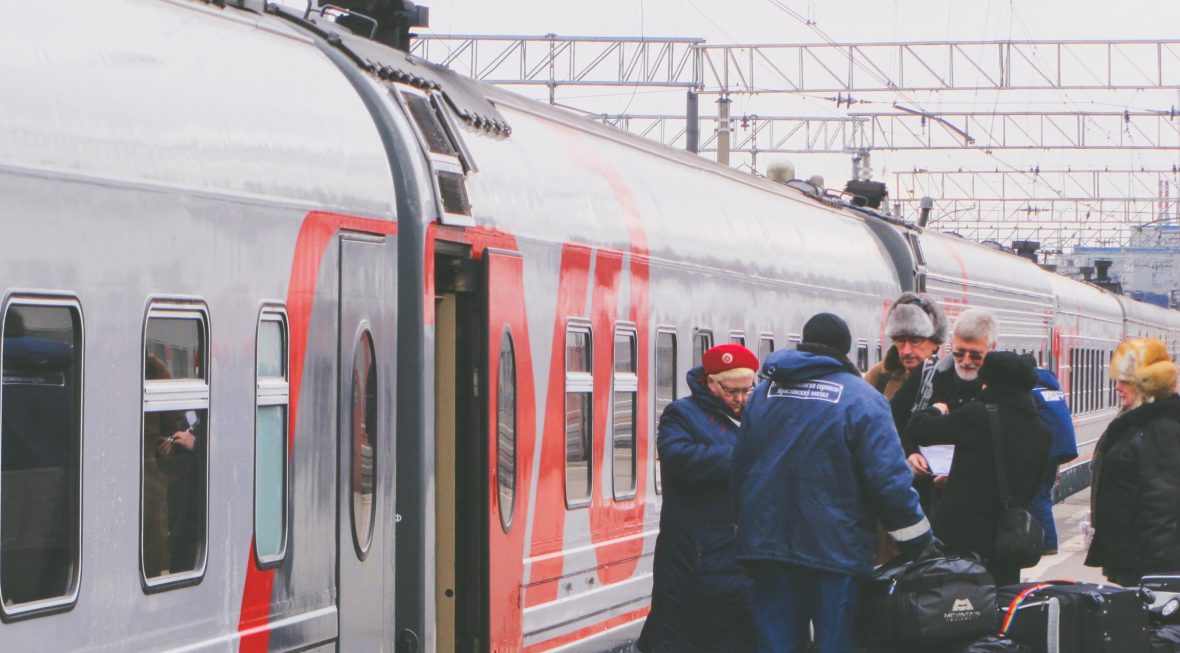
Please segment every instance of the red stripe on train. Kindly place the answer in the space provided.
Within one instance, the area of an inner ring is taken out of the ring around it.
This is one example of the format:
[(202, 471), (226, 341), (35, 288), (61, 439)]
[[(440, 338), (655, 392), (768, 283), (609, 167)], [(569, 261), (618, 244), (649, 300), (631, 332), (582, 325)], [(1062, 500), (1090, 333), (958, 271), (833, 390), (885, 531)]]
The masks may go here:
[[(295, 245), (286, 303), (290, 333), (290, 395), (288, 429), (288, 458), (293, 455), (303, 372), (307, 350), (307, 341), (317, 282), (324, 253), (339, 230), (345, 229), (384, 235), (396, 234), (398, 225), (394, 222), (313, 211), (304, 217)], [(246, 573), (238, 629), (241, 638), (239, 649), (241, 653), (264, 652), (268, 650), (270, 630), (268, 626), (275, 571), (258, 569), (254, 554), (254, 542), (252, 538), (247, 557)]]
[(640, 609), (623, 614), (561, 636), (525, 647), (522, 653), (540, 653), (544, 651), (548, 651), (560, 646), (578, 641), (606, 631), (646, 617), (649, 611), (648, 606)]

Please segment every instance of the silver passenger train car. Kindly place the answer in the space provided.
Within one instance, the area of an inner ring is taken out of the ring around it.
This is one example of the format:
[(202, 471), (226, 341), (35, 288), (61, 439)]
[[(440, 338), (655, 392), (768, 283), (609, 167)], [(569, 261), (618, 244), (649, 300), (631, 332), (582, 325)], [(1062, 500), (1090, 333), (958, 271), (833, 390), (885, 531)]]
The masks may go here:
[[(1104, 366), (1115, 343), (1127, 334), (1162, 337), (1176, 350), (1178, 315), (1040, 271), (1029, 262), (656, 145), (478, 83), (319, 21), (254, 2), (237, 9), (173, 0), (110, 0), (100, 3), (6, 3), (0, 35), (0, 172), (2, 325), (0, 415), (0, 647), (5, 650), (106, 651), (596, 651), (628, 648), (647, 613), (661, 489), (653, 430), (662, 407), (687, 391), (684, 375), (713, 343), (743, 342), (761, 356), (794, 343), (807, 316), (825, 309), (848, 319), (862, 370), (882, 358), (888, 303), (905, 288), (931, 292), (955, 315), (963, 306), (987, 305), (1001, 317), (1003, 346), (1028, 351), (1059, 372), (1088, 443), (1115, 413)], [(1084, 461), (1063, 476), (1080, 488), (1089, 469)]]

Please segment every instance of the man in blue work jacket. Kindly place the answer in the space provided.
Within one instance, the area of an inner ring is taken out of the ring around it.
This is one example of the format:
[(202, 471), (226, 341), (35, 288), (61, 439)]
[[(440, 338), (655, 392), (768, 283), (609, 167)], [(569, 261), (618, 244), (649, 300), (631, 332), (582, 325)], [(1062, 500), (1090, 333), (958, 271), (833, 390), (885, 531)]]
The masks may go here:
[(889, 405), (860, 375), (846, 357), (852, 343), (847, 324), (834, 314), (818, 313), (803, 328), (803, 340), (797, 350), (781, 350), (769, 356), (761, 372), (768, 378), (760, 383), (747, 404), (734, 453), (732, 486), (738, 503), (737, 554), (753, 578), (752, 595), (759, 653), (788, 653), (807, 649), (810, 621), (814, 626), (818, 653), (848, 653), (856, 649), (852, 634), (862, 578), (871, 574), (878, 519), (904, 552), (912, 554), (932, 544), (932, 532), (912, 487), (913, 478), (894, 427)]

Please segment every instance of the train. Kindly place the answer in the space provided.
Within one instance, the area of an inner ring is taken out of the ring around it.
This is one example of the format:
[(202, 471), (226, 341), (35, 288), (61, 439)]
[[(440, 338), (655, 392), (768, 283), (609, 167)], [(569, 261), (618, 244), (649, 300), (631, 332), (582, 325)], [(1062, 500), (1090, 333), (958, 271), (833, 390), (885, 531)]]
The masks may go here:
[(905, 289), (929, 293), (954, 317), (966, 306), (989, 307), (999, 317), (1001, 347), (1033, 354), (1060, 377), (1077, 422), (1083, 456), (1062, 474), (1061, 494), (1085, 488), (1092, 444), (1117, 411), (1106, 368), (1113, 347), (1126, 336), (1160, 337), (1176, 355), (1180, 315), (1044, 271), (1028, 260), (894, 219), (844, 195), (797, 182), (777, 183), (650, 142), (470, 79), (348, 30), (318, 11), (292, 11), (260, 1), (110, 0), (99, 3), (7, 3), (0, 39), (0, 198), (6, 235), (0, 242), (3, 287), (0, 410), (0, 647), (10, 651), (629, 651), (648, 611), (662, 488), (654, 436), (662, 407), (688, 391), (684, 375), (713, 344), (741, 342), (760, 355), (798, 343), (803, 322), (821, 309), (844, 316), (854, 335), (852, 358), (863, 371), (883, 357), (889, 303)]

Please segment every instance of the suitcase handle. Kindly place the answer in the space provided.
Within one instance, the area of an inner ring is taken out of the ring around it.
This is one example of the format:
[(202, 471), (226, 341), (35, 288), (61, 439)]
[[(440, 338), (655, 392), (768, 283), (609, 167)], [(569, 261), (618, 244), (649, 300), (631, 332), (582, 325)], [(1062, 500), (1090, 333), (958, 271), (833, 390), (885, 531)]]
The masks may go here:
[(1077, 584), (1077, 581), (1065, 580), (1052, 580), (1036, 584), (1026, 588), (1016, 595), (1009, 604), (998, 635), (1002, 637), (1005, 636), (1020, 605), (1031, 595), (1037, 591), (1055, 585), (1068, 585)]

